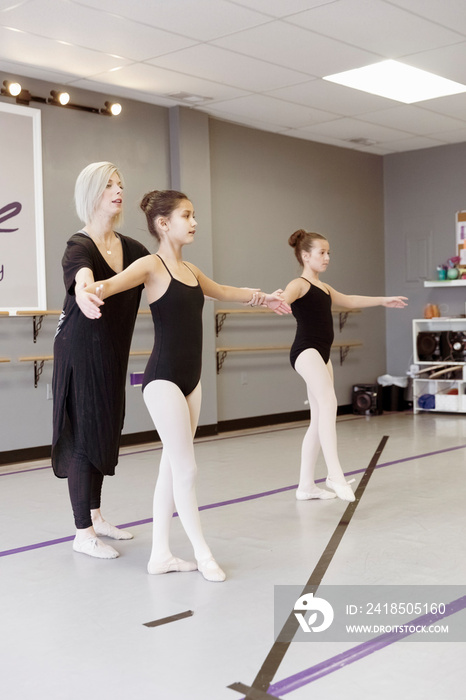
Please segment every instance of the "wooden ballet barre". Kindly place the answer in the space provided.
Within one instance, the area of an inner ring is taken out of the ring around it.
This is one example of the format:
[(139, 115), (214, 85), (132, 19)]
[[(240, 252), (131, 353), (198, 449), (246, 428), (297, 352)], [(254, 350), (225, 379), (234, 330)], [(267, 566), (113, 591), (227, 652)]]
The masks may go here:
[(10, 358), (0, 357), (0, 363), (6, 363), (10, 362)]
[(49, 355), (45, 356), (33, 356), (19, 357), (18, 360), (20, 362), (27, 362), (31, 361), (34, 362), (34, 387), (37, 388), (39, 380), (43, 370), (44, 364), (47, 361), (53, 360), (53, 355)]
[(341, 309), (337, 307), (331, 309), (333, 314), (338, 314), (339, 318), (339, 331), (341, 332), (345, 325), (350, 314), (356, 314), (361, 313), (361, 309), (355, 309), (351, 310), (345, 309)]
[(150, 355), (152, 351), (150, 350), (133, 350), (135, 351), (130, 351), (129, 355), (132, 356), (146, 356)]
[[(289, 351), (291, 347), (290, 345), (269, 345), (267, 346), (226, 346), (216, 348), (217, 366), (217, 374), (219, 373), (222, 367), (228, 353), (246, 353), (278, 351)], [(364, 344), (360, 341), (350, 341), (337, 342), (332, 344), (332, 349), (340, 349), (340, 365), (342, 365), (347, 356), (350, 348), (359, 347)]]
[[(218, 335), (222, 329), (227, 316), (240, 314), (243, 315), (274, 314), (273, 310), (266, 308), (256, 307), (258, 308), (242, 308), (218, 309), (215, 314), (216, 320), (216, 335)], [(349, 314), (361, 313), (361, 309), (348, 310), (344, 310), (337, 307), (337, 308), (332, 309), (332, 314), (339, 314), (339, 330), (341, 332), (348, 318)]]

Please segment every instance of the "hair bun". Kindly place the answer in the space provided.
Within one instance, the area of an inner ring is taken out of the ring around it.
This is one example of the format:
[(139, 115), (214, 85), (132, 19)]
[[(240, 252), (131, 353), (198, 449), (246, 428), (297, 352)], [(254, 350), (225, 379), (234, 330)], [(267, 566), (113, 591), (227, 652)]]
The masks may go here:
[(140, 203), (140, 207), (142, 211), (147, 212), (147, 210), (151, 208), (155, 196), (157, 195), (157, 191), (152, 191), (150, 192), (145, 194), (142, 199)]
[(289, 237), (288, 242), (291, 247), (296, 247), (299, 241), (306, 233), (303, 229), (300, 229), (296, 231)]

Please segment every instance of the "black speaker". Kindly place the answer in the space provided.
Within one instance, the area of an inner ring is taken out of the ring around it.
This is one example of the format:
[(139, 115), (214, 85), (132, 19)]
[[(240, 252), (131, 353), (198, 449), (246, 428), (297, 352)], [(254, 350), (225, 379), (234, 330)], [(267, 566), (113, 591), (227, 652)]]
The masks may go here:
[(441, 340), (442, 334), (440, 333), (423, 331), (418, 333), (416, 342), (418, 358), (421, 361), (442, 361), (442, 356)]
[(445, 361), (457, 361), (464, 362), (466, 357), (466, 333), (461, 331), (443, 331), (441, 335), (441, 340), (440, 344), (442, 360)]
[(383, 413), (382, 404), (382, 387), (377, 384), (360, 384), (356, 385), (353, 385), (352, 404), (353, 413), (361, 415), (379, 415)]

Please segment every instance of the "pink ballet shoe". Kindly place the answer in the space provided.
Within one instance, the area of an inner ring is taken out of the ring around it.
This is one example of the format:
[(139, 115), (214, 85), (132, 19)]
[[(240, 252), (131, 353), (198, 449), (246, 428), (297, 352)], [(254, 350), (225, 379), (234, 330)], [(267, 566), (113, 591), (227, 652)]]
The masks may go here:
[(341, 500), (348, 501), (352, 502), (355, 501), (355, 496), (349, 484), (354, 482), (356, 479), (352, 479), (344, 484), (340, 484), (333, 481), (328, 476), (326, 479), (326, 484), (327, 488), (332, 489)]
[(197, 570), (198, 567), (196, 562), (188, 561), (176, 557), (172, 557), (164, 562), (149, 562), (147, 566), (148, 573), (156, 575), (175, 572), (189, 572)]
[(225, 581), (226, 577), (225, 573), (218, 565), (214, 558), (210, 557), (211, 558), (201, 561), (197, 561), (197, 568), (207, 581), (216, 582), (221, 582)]
[(323, 500), (330, 499), (334, 499), (336, 496), (336, 494), (325, 490), (315, 486), (311, 492), (306, 492), (298, 489), (296, 492), (296, 499), (300, 501), (315, 499), (319, 499)]

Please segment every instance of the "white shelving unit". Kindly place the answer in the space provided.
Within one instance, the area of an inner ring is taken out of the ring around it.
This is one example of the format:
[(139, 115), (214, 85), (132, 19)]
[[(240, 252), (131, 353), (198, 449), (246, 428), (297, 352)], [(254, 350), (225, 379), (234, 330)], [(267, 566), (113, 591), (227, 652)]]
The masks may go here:
[[(418, 319), (413, 320), (413, 350), (414, 364), (418, 365), (420, 370), (424, 368), (433, 368), (430, 372), (419, 376), (413, 380), (413, 410), (415, 414), (421, 411), (448, 412), (466, 413), (466, 318), (442, 318)], [(419, 356), (418, 336), (423, 333), (429, 334), (427, 339), (433, 350), (430, 360), (421, 350), (421, 360)], [(457, 367), (454, 379), (446, 378), (440, 374), (434, 379), (431, 375), (453, 366)]]
[(449, 287), (462, 286), (466, 286), (466, 279), (457, 279), (453, 280), (428, 280), (424, 281), (424, 287)]

